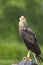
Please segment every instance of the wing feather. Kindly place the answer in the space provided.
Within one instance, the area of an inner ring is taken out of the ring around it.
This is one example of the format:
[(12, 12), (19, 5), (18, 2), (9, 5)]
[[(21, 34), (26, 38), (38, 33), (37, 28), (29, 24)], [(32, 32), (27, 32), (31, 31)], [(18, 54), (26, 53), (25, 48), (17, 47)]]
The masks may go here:
[(32, 30), (28, 28), (29, 29), (23, 29), (22, 34), (23, 39), (24, 39), (30, 43), (34, 44), (36, 36), (35, 38), (35, 36)]
[(37, 54), (35, 55), (39, 55), (41, 52), (38, 44), (37, 43), (36, 37), (34, 33), (31, 29), (27, 28), (29, 29), (23, 29), (21, 33), (22, 37), (22, 38), (24, 41), (28, 49), (29, 49), (33, 52)]

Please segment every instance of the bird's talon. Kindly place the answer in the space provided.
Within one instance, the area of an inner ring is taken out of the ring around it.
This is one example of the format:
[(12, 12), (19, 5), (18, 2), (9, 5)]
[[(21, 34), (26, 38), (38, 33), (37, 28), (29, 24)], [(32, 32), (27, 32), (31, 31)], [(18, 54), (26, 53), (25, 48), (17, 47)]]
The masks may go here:
[(32, 59), (28, 58), (25, 59), (28, 61), (32, 61)]
[(24, 57), (23, 60), (27, 61), (31, 61), (33, 60), (27, 57)]

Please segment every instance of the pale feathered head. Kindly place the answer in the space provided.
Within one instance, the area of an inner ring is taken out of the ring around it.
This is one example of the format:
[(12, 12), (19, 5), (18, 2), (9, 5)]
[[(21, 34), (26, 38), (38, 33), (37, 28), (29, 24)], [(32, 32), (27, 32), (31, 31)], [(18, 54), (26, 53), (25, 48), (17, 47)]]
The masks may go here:
[(27, 23), (26, 18), (23, 16), (22, 15), (19, 19), (19, 29), (26, 28), (28, 26)]
[(25, 22), (26, 20), (27, 19), (23, 16), (22, 16), (18, 19), (22, 22)]

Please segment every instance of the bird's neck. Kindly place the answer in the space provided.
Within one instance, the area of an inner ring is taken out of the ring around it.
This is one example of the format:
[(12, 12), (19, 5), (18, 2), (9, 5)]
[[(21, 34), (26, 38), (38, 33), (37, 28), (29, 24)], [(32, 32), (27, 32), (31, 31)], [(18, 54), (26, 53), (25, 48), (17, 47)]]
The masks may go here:
[(19, 28), (22, 29), (28, 28), (28, 26), (27, 22), (21, 22), (20, 20), (19, 24)]

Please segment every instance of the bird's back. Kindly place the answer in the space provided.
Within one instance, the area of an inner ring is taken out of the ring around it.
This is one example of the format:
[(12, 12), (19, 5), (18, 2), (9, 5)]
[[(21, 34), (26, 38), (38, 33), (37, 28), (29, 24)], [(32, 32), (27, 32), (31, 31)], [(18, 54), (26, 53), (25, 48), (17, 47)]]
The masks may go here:
[(28, 50), (30, 50), (36, 54), (36, 55), (40, 55), (41, 53), (38, 43), (34, 34), (31, 30), (27, 30), (26, 28), (26, 30), (22, 29), (21, 28), (20, 35), (24, 41), (26, 46), (27, 46)]

